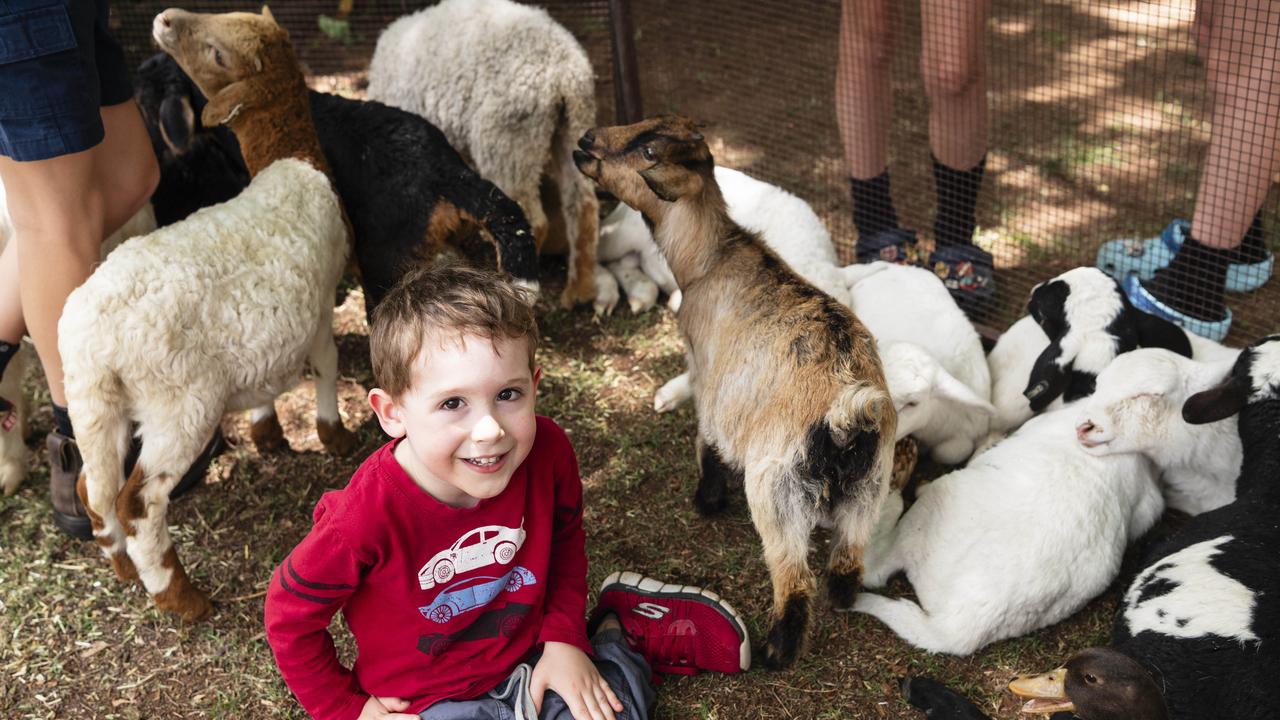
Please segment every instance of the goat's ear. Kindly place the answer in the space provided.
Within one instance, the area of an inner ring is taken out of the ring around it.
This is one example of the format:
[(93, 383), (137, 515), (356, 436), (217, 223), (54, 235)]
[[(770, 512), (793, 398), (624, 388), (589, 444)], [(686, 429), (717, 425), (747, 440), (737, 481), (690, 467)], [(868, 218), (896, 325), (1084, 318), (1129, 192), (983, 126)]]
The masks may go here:
[(265, 18), (272, 21), (274, 23), (278, 24), (273, 14), (266, 3), (261, 7), (261, 15)]
[(1059, 365), (1057, 361), (1063, 352), (1059, 342), (1055, 341), (1050, 343), (1037, 359), (1030, 374), (1028, 384), (1023, 394), (1028, 400), (1033, 411), (1037, 413), (1041, 411), (1064, 392), (1069, 380), (1069, 364), (1065, 367)]
[(186, 95), (176, 96), (166, 96), (162, 102), (159, 111), (159, 127), (162, 138), (169, 150), (176, 156), (180, 156), (186, 152), (189, 147), (194, 131), (195, 118), (190, 98)]
[(247, 81), (241, 80), (228, 85), (209, 99), (201, 115), (203, 125), (210, 128), (229, 123), (240, 113), (252, 94), (253, 89)]
[(977, 409), (993, 417), (996, 413), (996, 408), (987, 400), (980, 397), (968, 386), (957, 379), (940, 366), (934, 379), (935, 389), (944, 397), (959, 404)]
[(667, 202), (674, 202), (696, 190), (696, 184), (701, 181), (697, 175), (685, 168), (664, 163), (639, 171), (641, 177), (652, 192), (659, 198)]
[(1213, 388), (1194, 394), (1186, 400), (1182, 408), (1183, 419), (1190, 424), (1206, 424), (1226, 419), (1240, 412), (1248, 401), (1250, 390), (1245, 384), (1233, 376), (1227, 378), (1224, 382)]
[(1136, 308), (1128, 308), (1133, 314), (1134, 324), (1138, 334), (1139, 347), (1163, 348), (1189, 358), (1193, 356), (1190, 341), (1183, 330), (1169, 321), (1141, 311)]

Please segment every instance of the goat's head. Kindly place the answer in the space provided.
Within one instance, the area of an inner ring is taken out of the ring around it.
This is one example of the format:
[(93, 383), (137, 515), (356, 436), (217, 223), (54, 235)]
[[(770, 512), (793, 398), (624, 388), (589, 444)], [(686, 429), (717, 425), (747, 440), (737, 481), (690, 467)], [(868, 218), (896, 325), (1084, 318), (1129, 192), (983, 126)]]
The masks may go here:
[(1095, 392), (1085, 401), (1076, 421), (1077, 440), (1090, 454), (1099, 455), (1144, 451), (1156, 448), (1167, 441), (1167, 424), (1175, 421), (1174, 414), (1185, 398), (1186, 391), (1183, 371), (1174, 354), (1161, 349), (1141, 349), (1116, 357), (1098, 377)]
[(278, 25), (268, 8), (264, 6), (261, 14), (247, 13), (202, 14), (171, 8), (158, 14), (153, 23), (153, 36), (160, 48), (171, 55), (209, 100), (202, 114), (204, 125), (211, 126), (227, 123), (242, 111), (267, 102), (290, 85), (277, 76), (288, 72), (290, 80), (297, 71), (286, 31)]
[(995, 409), (990, 403), (948, 372), (939, 362), (922, 347), (908, 342), (893, 342), (885, 345), (879, 352), (888, 387), (898, 415), (897, 439), (900, 440), (926, 426), (935, 415), (945, 411), (938, 405), (948, 403), (991, 415), (995, 415)]
[(578, 142), (580, 150), (574, 152), (575, 163), (582, 172), (621, 200), (639, 211), (652, 222), (662, 220), (671, 204), (686, 198), (697, 197), (707, 185), (714, 185), (714, 162), (703, 136), (692, 121), (682, 116), (663, 115), (625, 126), (601, 127), (588, 131)]

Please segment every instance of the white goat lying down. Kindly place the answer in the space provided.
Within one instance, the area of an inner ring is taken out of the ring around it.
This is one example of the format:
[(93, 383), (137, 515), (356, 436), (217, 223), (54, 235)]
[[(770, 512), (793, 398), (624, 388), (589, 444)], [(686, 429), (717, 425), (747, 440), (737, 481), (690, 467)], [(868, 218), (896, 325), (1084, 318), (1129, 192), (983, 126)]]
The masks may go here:
[(1194, 515), (1226, 505), (1235, 500), (1235, 487), (1243, 456), (1236, 415), (1216, 422), (1192, 425), (1183, 419), (1182, 408), (1188, 397), (1218, 385), (1229, 374), (1235, 358), (1202, 363), (1162, 349), (1144, 348), (1117, 357), (1098, 377), (1095, 393), (1078, 405), (1077, 436), (1088, 452), (1097, 456), (1134, 452), (1143, 453), (1159, 470), (1168, 507)]
[(1125, 546), (1152, 526), (1164, 508), (1150, 463), (1139, 453), (1092, 456), (1075, 441), (1076, 408), (1068, 407), (1032, 419), (1011, 437), (922, 489), (916, 502), (887, 533), (882, 526), (902, 504), (897, 494), (886, 501), (882, 524), (866, 555), (865, 586), (880, 587), (896, 572), (905, 570), (920, 603), (863, 592), (852, 609), (878, 617), (909, 643), (932, 652), (967, 655), (994, 641), (1027, 633), (1062, 620), (1107, 588), (1118, 572)]

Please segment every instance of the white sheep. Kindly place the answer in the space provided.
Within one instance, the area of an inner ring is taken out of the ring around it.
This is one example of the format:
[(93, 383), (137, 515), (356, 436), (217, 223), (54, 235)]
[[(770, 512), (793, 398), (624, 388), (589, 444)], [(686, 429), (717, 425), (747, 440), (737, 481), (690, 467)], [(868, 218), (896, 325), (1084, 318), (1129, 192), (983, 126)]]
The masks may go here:
[(899, 414), (898, 439), (911, 435), (929, 449), (934, 460), (948, 465), (963, 462), (988, 432), (990, 419), (995, 410), (990, 403), (990, 376), (980, 337), (938, 277), (926, 269), (880, 262), (844, 267), (854, 311), (876, 338), (890, 391)]
[[(182, 221), (129, 241), (114, 251), (68, 299), (59, 324), (59, 347), (64, 363), (68, 406), (84, 461), (79, 492), (89, 512), (96, 539), (122, 579), (140, 578), (158, 606), (194, 621), (211, 610), (207, 597), (192, 585), (174, 551), (165, 520), (169, 493), (200, 453), (226, 410), (262, 407), (295, 382), (308, 361), (316, 372), (317, 431), (325, 448), (339, 453), (351, 450), (355, 438), (343, 427), (336, 400), (337, 353), (332, 334), (333, 296), (349, 251), (349, 229), (311, 123), (306, 86), (285, 34), (264, 7), (263, 14), (198, 15), (170, 8), (157, 16), (152, 32), (161, 47), (175, 56), (210, 99), (202, 114), (207, 125), (226, 122), (239, 138), (252, 179), (248, 188), (230, 201), (197, 211)], [(132, 421), (142, 442), (140, 457), (127, 481), (121, 475)], [(207, 49), (215, 40), (220, 52), (216, 66)]]
[(1235, 485), (1243, 454), (1235, 416), (1216, 422), (1192, 426), (1182, 418), (1182, 408), (1188, 397), (1220, 383), (1230, 372), (1235, 356), (1212, 363), (1198, 362), (1162, 349), (1138, 349), (1115, 358), (1098, 377), (1095, 393), (1078, 405), (1077, 436), (1087, 452), (1095, 455), (1140, 452), (1159, 468), (1167, 506), (1194, 515), (1226, 505), (1235, 499)]
[(881, 587), (894, 573), (904, 570), (920, 602), (863, 592), (852, 609), (877, 617), (908, 642), (927, 651), (967, 655), (994, 641), (1027, 633), (1062, 620), (1107, 588), (1118, 572), (1126, 545), (1151, 528), (1164, 508), (1151, 466), (1140, 453), (1092, 456), (1075, 441), (1076, 411), (1071, 406), (1030, 420), (1011, 437), (922, 489), (915, 503), (892, 528), (885, 528), (902, 502), (893, 494), (866, 554), (866, 586)]
[[(470, 159), (479, 173), (520, 204), (529, 220), (540, 250), (547, 238), (550, 224), (540, 196), (540, 181), (547, 175), (557, 188), (565, 222), (569, 259), (568, 281), (561, 301), (567, 306), (594, 300), (601, 279), (595, 271), (598, 236), (598, 204), (590, 183), (577, 172), (571, 158), (577, 139), (596, 122), (594, 75), (587, 53), (572, 35), (541, 9), (503, 0), (448, 0), (396, 20), (381, 33), (370, 64), (368, 97), (423, 116), (441, 129), (455, 149)], [(597, 303), (598, 313), (609, 309)]]
[[(0, 488), (6, 496), (13, 494), (27, 475), (28, 451), (25, 443), (29, 408), (22, 386), (26, 372), (35, 356), (34, 349), (29, 342), (24, 341), (20, 350), (10, 361), (0, 379), (0, 396), (12, 402), (14, 415), (7, 429), (0, 428)], [(101, 251), (103, 257), (126, 239), (155, 230), (156, 222), (152, 206), (148, 203), (120, 229), (104, 240)], [(3, 250), (12, 237), (14, 229), (7, 211), (5, 187), (0, 182), (0, 250)]]

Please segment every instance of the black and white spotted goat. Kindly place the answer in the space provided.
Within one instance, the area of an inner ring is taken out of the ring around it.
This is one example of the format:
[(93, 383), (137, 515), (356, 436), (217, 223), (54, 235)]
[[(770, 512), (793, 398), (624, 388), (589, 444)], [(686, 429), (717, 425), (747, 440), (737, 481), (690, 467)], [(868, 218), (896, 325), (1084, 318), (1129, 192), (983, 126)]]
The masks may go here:
[(996, 409), (992, 431), (1009, 432), (1059, 399), (1066, 403), (1092, 394), (1097, 376), (1117, 355), (1142, 347), (1161, 347), (1192, 358), (1192, 345), (1186, 334), (1174, 324), (1135, 309), (1114, 279), (1094, 267), (1080, 267), (1066, 272), (1033, 288), (1028, 304), (1029, 315), (1016, 323), (1003, 335), (988, 357), (992, 379), (992, 403)]
[[(1241, 354), (1225, 382), (1189, 397), (1183, 407), (1183, 417), (1190, 423), (1213, 423), (1237, 414), (1243, 457), (1235, 502), (1195, 517), (1180, 533), (1155, 548), (1125, 593), (1115, 624), (1111, 648), (1090, 648), (1074, 655), (1064, 667), (1044, 675), (1016, 678), (1010, 688), (1030, 700), (1023, 711), (1044, 714), (1063, 712), (1091, 720), (1259, 720), (1280, 717), (1273, 687), (1280, 671), (1280, 571), (1275, 560), (1280, 551), (1280, 373), (1280, 334), (1259, 340)], [(986, 716), (953, 693), (931, 681), (912, 681), (903, 686), (909, 700), (935, 720), (977, 720)]]

